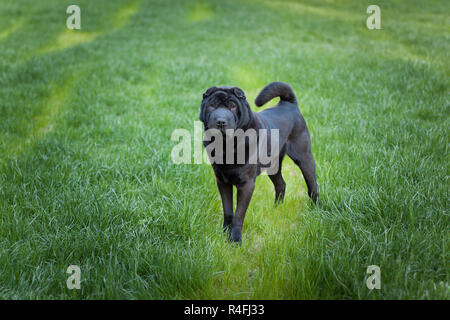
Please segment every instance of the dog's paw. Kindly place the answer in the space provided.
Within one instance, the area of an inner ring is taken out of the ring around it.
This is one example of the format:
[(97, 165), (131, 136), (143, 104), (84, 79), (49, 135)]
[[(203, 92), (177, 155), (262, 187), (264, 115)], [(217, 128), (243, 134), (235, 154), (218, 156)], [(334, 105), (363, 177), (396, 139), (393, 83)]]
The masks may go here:
[(274, 206), (277, 207), (279, 205), (283, 203), (284, 199), (284, 197), (279, 197), (281, 198), (276, 198), (274, 202)]
[(234, 227), (231, 231), (230, 238), (229, 240), (233, 242), (241, 243), (241, 228)]
[(225, 219), (223, 223), (223, 232), (231, 232), (232, 226), (232, 219)]

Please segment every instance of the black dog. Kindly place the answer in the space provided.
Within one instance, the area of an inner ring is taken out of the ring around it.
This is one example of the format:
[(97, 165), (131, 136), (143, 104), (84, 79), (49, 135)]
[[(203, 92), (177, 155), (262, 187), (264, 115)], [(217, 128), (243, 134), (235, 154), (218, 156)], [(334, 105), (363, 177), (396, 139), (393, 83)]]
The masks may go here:
[[(270, 138), (270, 129), (279, 129), (279, 153), (270, 150), (273, 161), (277, 161), (277, 171), (268, 175), (275, 187), (275, 202), (281, 201), (285, 193), (285, 183), (281, 171), (281, 163), (286, 153), (300, 168), (306, 181), (309, 197), (316, 203), (318, 196), (318, 187), (316, 182), (315, 163), (311, 150), (311, 142), (309, 132), (305, 120), (299, 110), (294, 92), (287, 84), (280, 82), (273, 82), (264, 88), (255, 100), (256, 106), (261, 106), (275, 97), (280, 97), (280, 101), (276, 106), (257, 113), (252, 112), (243, 91), (236, 87), (211, 87), (203, 95), (201, 106), (200, 120), (204, 123), (205, 130), (210, 129), (220, 130), (226, 139), (227, 131), (241, 129), (245, 132), (251, 128), (260, 133), (259, 129), (267, 129)], [(249, 163), (247, 154), (243, 164), (227, 164), (223, 161), (212, 164), (221, 198), (224, 212), (224, 230), (228, 230), (230, 240), (241, 242), (241, 232), (245, 215), (254, 190), (255, 180), (264, 168), (260, 163)], [(235, 214), (233, 214), (233, 185), (237, 186), (237, 205)], [(224, 145), (222, 153), (236, 152), (236, 148), (227, 151)], [(245, 150), (248, 151), (250, 147), (249, 142), (245, 140)], [(212, 141), (204, 141), (206, 148)]]

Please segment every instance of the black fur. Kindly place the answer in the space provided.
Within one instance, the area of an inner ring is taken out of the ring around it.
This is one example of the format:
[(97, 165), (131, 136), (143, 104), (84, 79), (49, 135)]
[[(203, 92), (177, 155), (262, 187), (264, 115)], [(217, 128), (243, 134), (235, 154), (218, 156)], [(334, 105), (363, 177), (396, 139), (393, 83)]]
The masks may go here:
[(259, 107), (276, 97), (280, 97), (280, 100), (289, 102), (297, 105), (297, 102), (295, 94), (290, 86), (284, 83), (280, 82), (273, 82), (265, 87), (259, 94), (255, 100), (255, 104)]
[[(225, 135), (226, 129), (241, 129), (245, 130), (252, 129), (267, 129), (269, 134), (271, 129), (279, 129), (279, 153), (275, 155), (275, 161), (279, 163), (277, 171), (269, 176), (275, 187), (275, 202), (282, 201), (285, 193), (285, 183), (281, 173), (281, 164), (285, 153), (300, 167), (308, 187), (308, 194), (315, 203), (318, 198), (318, 187), (316, 181), (315, 164), (311, 149), (310, 135), (305, 120), (299, 110), (296, 97), (290, 86), (281, 82), (273, 82), (264, 88), (255, 100), (256, 106), (261, 106), (275, 97), (280, 97), (280, 101), (276, 106), (257, 113), (252, 112), (243, 91), (236, 87), (211, 87), (204, 94), (201, 106), (200, 119), (204, 124), (205, 129), (220, 129)], [(243, 164), (212, 164), (221, 198), (224, 211), (224, 230), (228, 230), (230, 240), (241, 242), (241, 232), (246, 212), (254, 189), (256, 177), (260, 174), (263, 168), (259, 163), (254, 164), (247, 162)], [(237, 186), (237, 202), (236, 211), (233, 210), (233, 186)], [(208, 146), (210, 142), (205, 141), (203, 145)], [(250, 149), (247, 142), (246, 150)], [(225, 145), (223, 153), (227, 152)], [(274, 153), (273, 149), (268, 151)]]

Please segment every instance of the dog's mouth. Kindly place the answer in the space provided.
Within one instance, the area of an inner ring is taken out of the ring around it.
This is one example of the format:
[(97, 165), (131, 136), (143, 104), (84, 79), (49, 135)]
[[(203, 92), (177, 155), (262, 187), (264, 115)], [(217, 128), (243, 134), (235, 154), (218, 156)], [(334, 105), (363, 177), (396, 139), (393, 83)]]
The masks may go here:
[(211, 129), (212, 130), (216, 130), (220, 132), (224, 138), (228, 138), (234, 136), (235, 133), (235, 129), (226, 128), (219, 128), (214, 126), (210, 127), (206, 124), (204, 126), (204, 130), (207, 131)]
[(232, 129), (220, 128), (222, 129), (219, 129), (224, 137), (228, 138), (233, 137), (235, 132), (234, 131), (236, 130)]

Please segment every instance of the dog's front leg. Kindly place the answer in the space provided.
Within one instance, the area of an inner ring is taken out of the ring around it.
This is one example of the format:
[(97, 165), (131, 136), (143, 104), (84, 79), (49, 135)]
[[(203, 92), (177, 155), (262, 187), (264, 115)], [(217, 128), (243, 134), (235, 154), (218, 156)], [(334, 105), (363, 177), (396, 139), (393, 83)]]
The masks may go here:
[(224, 231), (229, 230), (232, 224), (233, 214), (233, 188), (231, 184), (229, 184), (225, 183), (218, 179), (216, 179), (219, 192), (221, 196), (224, 215), (224, 219), (223, 228)]
[(254, 189), (255, 185), (255, 181), (256, 180), (252, 179), (247, 181), (242, 184), (237, 185), (237, 203), (236, 212), (233, 220), (231, 236), (231, 240), (237, 242), (241, 242), (241, 236), (242, 228), (246, 212), (252, 196)]

